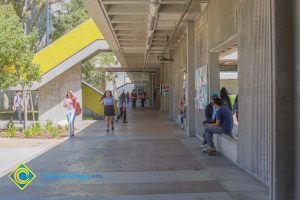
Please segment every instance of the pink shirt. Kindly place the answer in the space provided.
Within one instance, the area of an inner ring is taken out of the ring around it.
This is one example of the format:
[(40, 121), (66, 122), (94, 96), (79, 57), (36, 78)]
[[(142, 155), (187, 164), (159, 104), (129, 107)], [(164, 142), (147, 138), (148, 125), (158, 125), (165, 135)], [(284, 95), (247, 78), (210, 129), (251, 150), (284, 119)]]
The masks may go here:
[(76, 97), (73, 97), (73, 99), (66, 98), (64, 101), (64, 106), (67, 110), (71, 110), (74, 109), (74, 103), (76, 99)]

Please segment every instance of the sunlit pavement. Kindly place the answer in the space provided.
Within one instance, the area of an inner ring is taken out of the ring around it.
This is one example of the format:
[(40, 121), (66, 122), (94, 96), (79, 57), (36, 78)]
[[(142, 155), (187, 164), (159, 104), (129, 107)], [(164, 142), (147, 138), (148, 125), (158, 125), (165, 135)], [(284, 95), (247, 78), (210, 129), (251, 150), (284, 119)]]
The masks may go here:
[(257, 200), (268, 199), (268, 188), (257, 181), (251, 176), (244, 172), (221, 156), (209, 157), (201, 152), (199, 139), (185, 137), (183, 132), (179, 131), (176, 124), (167, 120), (166, 115), (151, 109), (139, 109), (128, 112), (128, 124), (117, 123), (115, 132), (106, 133), (106, 128), (103, 121), (94, 123), (74, 137), (64, 142), (28, 163), (28, 167), (38, 176), (23, 192), (19, 189), (5, 176), (1, 178), (0, 189), (0, 200), (15, 199), (96, 199), (113, 200), (117, 199), (134, 200), (172, 200), (192, 199), (215, 200)]

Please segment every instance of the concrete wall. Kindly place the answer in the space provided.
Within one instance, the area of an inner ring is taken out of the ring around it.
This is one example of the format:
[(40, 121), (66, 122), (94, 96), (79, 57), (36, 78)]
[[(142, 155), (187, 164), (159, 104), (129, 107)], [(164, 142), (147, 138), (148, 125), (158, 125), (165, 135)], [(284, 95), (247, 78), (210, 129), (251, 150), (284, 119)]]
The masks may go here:
[(183, 91), (184, 72), (186, 71), (187, 54), (186, 49), (186, 36), (183, 36), (177, 47), (174, 52), (174, 60), (173, 65), (175, 80), (175, 84), (173, 88), (174, 93), (173, 100), (174, 105), (175, 103), (174, 120), (177, 120), (178, 112), (179, 112), (177, 106), (178, 102), (183, 99), (184, 94)]
[(238, 48), (239, 54), (238, 71), (239, 69), (239, 134), (238, 161), (240, 165), (258, 177), (263, 182), (270, 184), (271, 171), (272, 119), (272, 87), (271, 32), (271, 13), (270, 15), (271, 6), (269, 0), (238, 0), (238, 24), (239, 44)]
[[(236, 160), (237, 164), (250, 172), (263, 182), (270, 185), (271, 168), (272, 142), (272, 102), (271, 98), (272, 94), (271, 32), (270, 28), (271, 18), (270, 12), (271, 8), (270, 1), (266, 0), (210, 0), (207, 7), (198, 18), (195, 23), (195, 36), (196, 68), (200, 67), (204, 65), (208, 65), (209, 88), (209, 94), (219, 90), (220, 86), (219, 59), (219, 52), (227, 49), (225, 48), (238, 42), (239, 58), (238, 66), (239, 70), (239, 106), (240, 110), (239, 129), (240, 140), (238, 142), (238, 154)], [(186, 69), (186, 40), (183, 36), (174, 51), (175, 78), (177, 82), (174, 87), (176, 93), (174, 102), (177, 103), (182, 97), (182, 84), (183, 70)], [(204, 118), (204, 113), (200, 110), (196, 110), (195, 116), (196, 122), (196, 132), (202, 134), (203, 128), (199, 125)]]
[[(72, 90), (76, 94), (78, 102), (82, 105), (82, 91), (81, 86), (82, 82), (81, 75), (82, 75), (81, 70), (81, 63), (73, 67), (60, 75), (39, 89), (38, 93), (39, 97), (39, 120), (43, 121), (48, 120), (57, 121), (66, 119), (66, 111), (63, 107), (63, 102), (65, 97), (68, 90)], [(82, 119), (82, 114), (75, 119), (80, 120)]]
[(300, 152), (300, 145), (299, 147), (300, 141), (300, 123), (296, 123), (300, 121), (300, 103), (299, 105), (300, 99), (300, 14), (299, 16), (300, 10), (300, 2), (298, 1), (293, 1), (295, 2), (294, 8), (295, 8), (294, 12), (295, 26), (296, 26), (294, 29), (295, 33), (294, 34), (296, 38), (295, 39), (295, 44), (294, 42), (295, 50), (295, 67), (294, 71), (295, 77), (295, 92), (296, 96), (295, 103), (295, 125), (296, 140), (295, 140), (294, 144), (296, 148), (295, 154), (296, 154), (295, 158), (296, 162), (296, 172), (295, 176), (296, 182), (295, 188), (297, 188), (297, 189), (293, 190), (296, 192), (295, 197), (295, 199), (300, 199), (300, 191), (298, 188), (300, 188), (300, 156), (299, 158)]
[[(208, 9), (206, 8), (202, 13), (200, 17), (196, 20), (195, 24), (196, 24), (195, 28), (196, 56), (196, 69), (208, 64), (208, 22)], [(201, 135), (204, 131), (203, 127), (202, 126), (202, 121), (204, 121), (205, 117), (204, 110), (198, 109), (196, 109), (195, 114), (196, 125), (195, 130), (196, 128), (196, 134)]]
[(237, 21), (236, 14), (236, 4), (237, 0), (210, 0), (208, 6), (208, 45), (209, 49), (213, 48), (217, 46), (235, 34), (236, 34), (237, 30), (236, 21)]

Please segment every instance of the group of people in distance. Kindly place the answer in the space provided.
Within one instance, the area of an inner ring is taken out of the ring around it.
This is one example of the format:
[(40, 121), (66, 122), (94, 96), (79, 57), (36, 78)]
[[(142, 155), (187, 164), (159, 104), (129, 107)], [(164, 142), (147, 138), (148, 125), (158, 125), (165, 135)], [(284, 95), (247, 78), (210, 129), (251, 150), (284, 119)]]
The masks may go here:
[[(119, 96), (118, 107), (116, 101), (110, 90), (107, 90), (104, 94), (101, 100), (102, 104), (104, 108), (104, 115), (106, 119), (107, 132), (109, 132), (111, 126), (111, 130), (114, 131), (114, 122), (115, 121), (118, 122), (122, 117), (123, 119), (123, 123), (128, 123), (127, 118), (126, 108), (130, 103), (131, 102), (133, 110), (134, 108), (135, 110), (138, 96), (137, 92), (134, 88), (134, 91), (133, 89), (130, 95), (128, 91), (126, 94), (123, 90), (122, 94)], [(145, 103), (147, 98), (147, 94), (143, 89), (140, 95), (141, 103), (141, 108), (145, 107)], [(114, 121), (114, 118), (116, 114), (117, 106), (119, 109), (119, 114), (116, 118)]]
[[(204, 127), (203, 139), (201, 147), (203, 148), (203, 152), (209, 153), (212, 152), (217, 152), (213, 141), (213, 134), (226, 134), (232, 137), (233, 121), (233, 113), (237, 113), (236, 114), (238, 120), (238, 106), (237, 102), (239, 97), (236, 97), (235, 102), (233, 107), (226, 88), (223, 87), (220, 92), (220, 96), (216, 93), (211, 94), (211, 101), (205, 108), (205, 119), (202, 124)], [(185, 105), (183, 101), (178, 101), (178, 108), (180, 117), (181, 129), (184, 129), (184, 120), (186, 117)]]

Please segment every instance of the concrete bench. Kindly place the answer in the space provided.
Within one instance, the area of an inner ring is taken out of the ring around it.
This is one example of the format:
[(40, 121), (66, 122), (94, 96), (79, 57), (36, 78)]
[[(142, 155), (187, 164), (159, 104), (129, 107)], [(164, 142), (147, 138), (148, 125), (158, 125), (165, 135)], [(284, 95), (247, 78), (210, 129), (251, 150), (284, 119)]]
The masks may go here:
[[(237, 164), (237, 160), (238, 144), (238, 137), (237, 139), (238, 132), (236, 124), (233, 130), (232, 136), (230, 136), (227, 134), (214, 134), (214, 142), (216, 147), (219, 152), (223, 154), (226, 158)], [(202, 140), (202, 135), (197, 134), (197, 138), (201, 140)]]
[(224, 156), (233, 162), (237, 164), (237, 159), (238, 145), (238, 141), (237, 134), (238, 134), (237, 130), (237, 126), (235, 126), (232, 133), (232, 137), (227, 134), (223, 134), (219, 135), (215, 134), (214, 137), (215, 147), (216, 145), (217, 150), (221, 152)]

